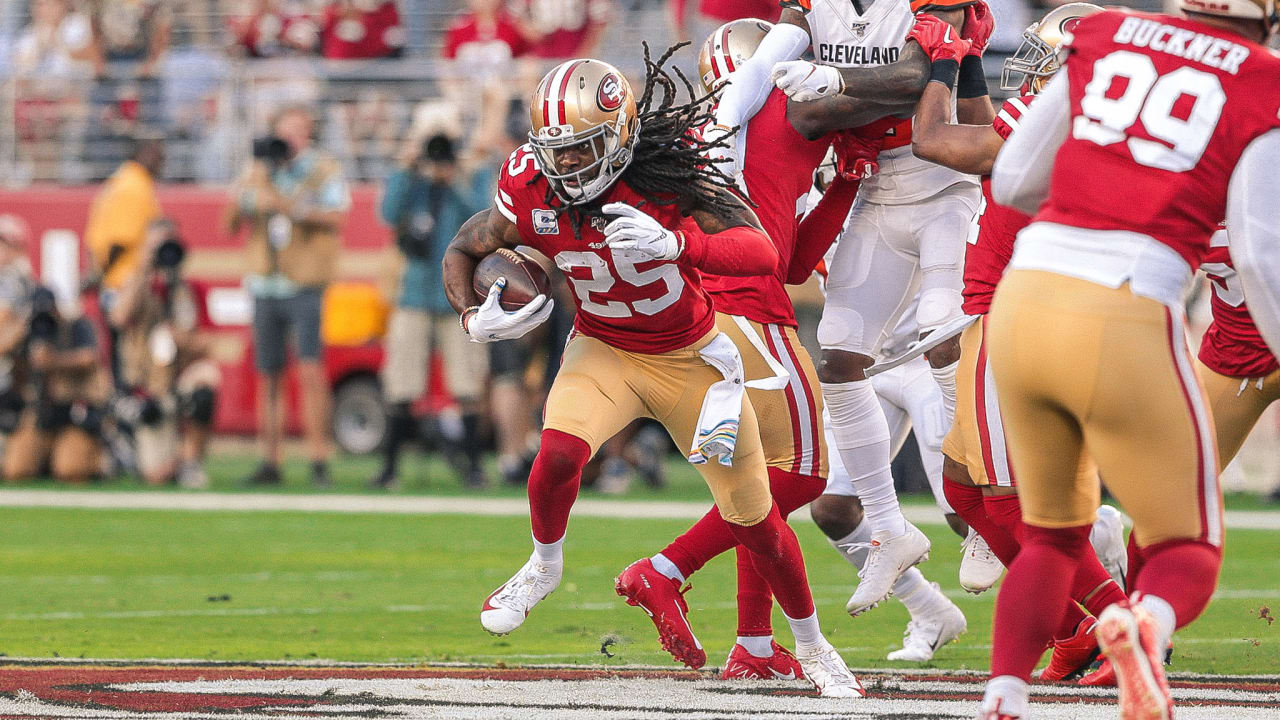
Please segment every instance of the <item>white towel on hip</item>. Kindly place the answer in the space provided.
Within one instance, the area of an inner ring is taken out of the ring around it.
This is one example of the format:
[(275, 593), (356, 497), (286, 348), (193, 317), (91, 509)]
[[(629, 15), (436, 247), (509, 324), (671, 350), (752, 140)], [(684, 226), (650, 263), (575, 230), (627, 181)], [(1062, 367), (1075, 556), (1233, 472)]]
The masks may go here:
[(731, 466), (739, 429), (744, 392), (747, 387), (772, 390), (784, 388), (789, 379), (787, 371), (771, 357), (758, 341), (757, 337), (745, 320), (734, 317), (756, 349), (764, 355), (776, 375), (747, 382), (740, 352), (729, 336), (722, 332), (698, 352), (705, 362), (718, 370), (724, 379), (711, 384), (705, 394), (688, 457), (692, 464), (702, 464), (713, 459), (726, 466)]

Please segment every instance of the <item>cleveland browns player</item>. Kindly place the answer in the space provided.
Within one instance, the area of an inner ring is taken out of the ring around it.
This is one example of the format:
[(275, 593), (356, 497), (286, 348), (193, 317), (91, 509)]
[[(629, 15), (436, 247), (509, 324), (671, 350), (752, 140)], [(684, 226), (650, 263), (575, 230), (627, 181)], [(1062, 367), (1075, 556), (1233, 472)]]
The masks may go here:
[(778, 264), (778, 254), (753, 212), (727, 188), (733, 183), (702, 159), (708, 144), (689, 131), (706, 120), (695, 103), (676, 104), (675, 83), (661, 67), (676, 48), (651, 63), (646, 50), (647, 82), (638, 102), (624, 76), (609, 64), (583, 58), (558, 65), (540, 82), (532, 100), (530, 142), (512, 153), (502, 172), (493, 208), (470, 219), (448, 248), (444, 262), (445, 289), (465, 331), (478, 342), (518, 337), (540, 322), (550, 301), (542, 299), (511, 313), (499, 305), (504, 282), (497, 281), (481, 304), (471, 285), (477, 261), (500, 248), (527, 244), (553, 260), (572, 285), (577, 307), (575, 327), (546, 403), (540, 449), (528, 482), (534, 551), (527, 564), (485, 600), (480, 619), (488, 631), (505, 635), (521, 625), (532, 608), (560, 584), (565, 532), (583, 467), (604, 441), (639, 416), (660, 420), (704, 477), (735, 540), (745, 546), (788, 617), (796, 640), (796, 655), (806, 677), (826, 696), (857, 697), (866, 693), (819, 628), (797, 540), (772, 500), (754, 409), (745, 394), (741, 355), (719, 326), (699, 274), (768, 276)]
[[(871, 549), (846, 608), (852, 616), (866, 611), (888, 598), (898, 577), (929, 554), (929, 539), (902, 516), (890, 471), (890, 437), (887, 423), (865, 371), (874, 364), (908, 304), (919, 294), (916, 319), (923, 334), (942, 329), (961, 317), (961, 273), (966, 229), (981, 200), (976, 178), (913, 157), (910, 147), (910, 120), (889, 129), (879, 160), (881, 172), (862, 188), (863, 200), (846, 227), (828, 272), (828, 294), (817, 336), (823, 351), (818, 370), (836, 444), (873, 534)], [(974, 41), (954, 56), (957, 70), (965, 68), (958, 107), (962, 120), (989, 123), (992, 111), (985, 89), (980, 57), (994, 24), (985, 3), (966, 13), (973, 0), (917, 6), (928, 13), (917, 17), (907, 0), (878, 0), (869, 3), (792, 1), (761, 48), (764, 59), (745, 64), (715, 116), (723, 129), (752, 116), (770, 80), (796, 101), (807, 101), (839, 94), (874, 99), (884, 96), (918, 99), (920, 88), (905, 86), (900, 80), (960, 39), (961, 26)], [(955, 363), (960, 352), (954, 337), (925, 353), (943, 395), (949, 422), (954, 403)], [(828, 493), (815, 502), (814, 509), (834, 516), (849, 499)], [(933, 20), (931, 43), (922, 43), (921, 21)], [(796, 60), (812, 43), (816, 63)], [(740, 147), (732, 159), (743, 159)]]
[[(912, 145), (917, 156), (963, 172), (982, 175), (985, 204), (976, 237), (967, 247), (964, 270), (964, 313), (979, 318), (962, 333), (955, 421), (944, 442), (944, 490), (950, 503), (1006, 567), (1012, 565), (1024, 531), (1015, 475), (1009, 460), (1000, 410), (988, 365), (983, 337), (990, 300), (1012, 254), (1016, 233), (1031, 222), (1029, 216), (994, 203), (990, 197), (990, 171), (1004, 142), (1017, 128), (1022, 114), (1059, 67), (1059, 52), (1067, 32), (1081, 19), (1103, 9), (1088, 3), (1073, 3), (1056, 8), (1024, 32), (1024, 43), (1006, 63), (1003, 86), (1025, 93), (1004, 103), (993, 122), (982, 126), (951, 123), (950, 88), (945, 81), (930, 82), (917, 107)], [(1096, 658), (1095, 617), (1112, 603), (1125, 601), (1125, 594), (1089, 547), (1081, 560), (1060, 625), (1051, 638), (1053, 654), (1040, 679), (1056, 681), (1076, 675)], [(1124, 558), (1124, 542), (1119, 523), (1106, 523), (1108, 547), (1103, 551), (1110, 557)], [(962, 561), (960, 584), (973, 593), (990, 587), (1000, 575), (973, 578)], [(1097, 483), (1097, 467), (1086, 457), (1079, 467), (1082, 483)]]
[[(1280, 155), (1280, 57), (1261, 45), (1277, 21), (1274, 0), (1179, 0), (1185, 18), (1106, 10), (1078, 20), (1063, 68), (1042, 91), (998, 156), (992, 178), (993, 199), (1035, 217), (1019, 234), (1007, 272), (997, 288), (987, 322), (987, 348), (1018, 483), (1025, 525), (1022, 546), (997, 598), (991, 679), (980, 712), (981, 718), (1026, 718), (1029, 673), (1055, 629), (1081, 560), (1088, 557), (1088, 533), (1099, 503), (1100, 485), (1076, 472), (1086, 452), (1097, 462), (1101, 479), (1133, 520), (1130, 601), (1109, 606), (1099, 617), (1096, 635), (1118, 678), (1122, 718), (1171, 718), (1172, 704), (1161, 660), (1172, 633), (1201, 614), (1213, 594), (1221, 561), (1224, 528), (1215, 437), (1207, 401), (1185, 342), (1182, 299), (1222, 217), (1251, 269), (1249, 247), (1275, 241), (1273, 184)], [(1280, 286), (1263, 283), (1258, 298), (1268, 300), (1280, 296)]]

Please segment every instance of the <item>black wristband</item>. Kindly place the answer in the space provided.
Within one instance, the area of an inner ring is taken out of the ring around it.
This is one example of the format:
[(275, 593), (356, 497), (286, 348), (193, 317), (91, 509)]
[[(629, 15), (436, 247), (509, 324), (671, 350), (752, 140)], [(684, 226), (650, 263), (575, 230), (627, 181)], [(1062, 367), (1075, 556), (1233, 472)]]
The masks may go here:
[(938, 82), (946, 86), (950, 90), (955, 88), (960, 65), (955, 60), (946, 59), (934, 61), (931, 66), (930, 82)]
[(989, 94), (986, 78), (981, 57), (973, 55), (966, 55), (960, 63), (957, 97), (963, 99), (982, 97)]

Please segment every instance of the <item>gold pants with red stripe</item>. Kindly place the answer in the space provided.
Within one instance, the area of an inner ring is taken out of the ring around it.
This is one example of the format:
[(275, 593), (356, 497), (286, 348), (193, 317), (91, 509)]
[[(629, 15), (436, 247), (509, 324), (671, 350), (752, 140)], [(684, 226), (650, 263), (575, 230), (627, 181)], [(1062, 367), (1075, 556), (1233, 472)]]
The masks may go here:
[[(551, 387), (545, 407), (544, 428), (557, 430), (585, 440), (593, 456), (602, 444), (631, 422), (642, 417), (654, 418), (664, 425), (682, 452), (687, 452), (693, 438), (705, 394), (710, 385), (724, 379), (720, 372), (704, 361), (697, 351), (713, 340), (717, 331), (730, 329), (719, 317), (718, 328), (690, 346), (658, 355), (624, 351), (589, 336), (577, 334), (567, 343), (562, 364)], [(712, 461), (695, 466), (707, 484), (725, 521), (749, 527), (765, 519), (772, 505), (765, 459), (750, 394), (744, 397), (732, 466)]]
[(1223, 540), (1222, 505), (1213, 425), (1210, 410), (1185, 341), (1183, 314), (1154, 300), (1134, 295), (1126, 284), (1118, 289), (1050, 272), (1011, 269), (998, 287), (987, 327), (989, 355), (1019, 488), (1025, 522), (1047, 528), (1086, 526), (1094, 520), (1101, 490), (1096, 482), (1082, 482), (1077, 469), (1086, 450), (1096, 461), (1102, 480), (1134, 522), (1135, 538), (1140, 546), (1181, 539), (1203, 540), (1220, 547)]
[(1221, 469), (1229, 464), (1238, 453), (1247, 437), (1267, 407), (1280, 399), (1280, 369), (1263, 378), (1242, 378), (1220, 375), (1196, 360), (1197, 368), (1205, 388), (1214, 421)]
[[(823, 420), (823, 404), (815, 367), (807, 351), (801, 344), (794, 328), (778, 324), (761, 324), (744, 319), (739, 322), (746, 324), (756, 337), (756, 341), (790, 376), (786, 388), (779, 390), (748, 389), (748, 394), (756, 413), (767, 465), (792, 473), (825, 478), (828, 471)], [(745, 334), (741, 325), (733, 317), (720, 314), (717, 323), (737, 346), (742, 358), (747, 381), (768, 377), (775, 374), (768, 361)]]
[[(957, 398), (955, 420), (943, 443), (943, 454), (966, 466), (971, 480), (978, 485), (992, 485), (1000, 487), (1017, 487), (1016, 478), (1008, 450), (1006, 433), (987, 352), (986, 327), (989, 317), (985, 315), (965, 329), (960, 338), (961, 354), (956, 374)], [(1082, 453), (1077, 479), (1081, 484), (1098, 483), (1097, 467), (1087, 453)]]

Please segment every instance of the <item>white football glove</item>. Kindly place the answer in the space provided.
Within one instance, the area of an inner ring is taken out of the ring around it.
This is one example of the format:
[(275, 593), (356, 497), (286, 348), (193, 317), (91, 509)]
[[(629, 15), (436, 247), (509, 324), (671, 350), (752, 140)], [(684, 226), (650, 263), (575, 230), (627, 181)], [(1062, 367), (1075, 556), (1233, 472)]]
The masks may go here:
[(835, 67), (798, 60), (776, 63), (771, 70), (771, 81), (789, 97), (798, 102), (806, 102), (841, 93), (845, 87), (839, 71)]
[(602, 207), (602, 212), (616, 217), (604, 227), (605, 242), (611, 249), (634, 252), (652, 259), (667, 260), (676, 260), (684, 250), (683, 245), (673, 232), (665, 228), (651, 216), (629, 205), (622, 203), (609, 203)]
[(466, 321), (466, 331), (473, 342), (489, 342), (513, 339), (521, 337), (547, 320), (554, 308), (554, 301), (547, 295), (539, 295), (528, 304), (520, 309), (508, 312), (501, 307), (500, 299), (507, 282), (505, 277), (500, 277), (492, 285), (484, 302)]
[(737, 134), (731, 135), (733, 129), (717, 124), (711, 124), (702, 133), (703, 139), (708, 142), (713, 142), (728, 136), (725, 146), (709, 148), (706, 154), (708, 159), (722, 161), (714, 163), (715, 168), (730, 178), (735, 177), (740, 171), (738, 160)]

